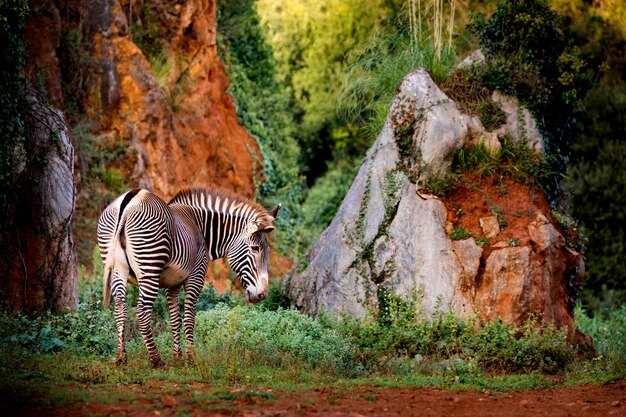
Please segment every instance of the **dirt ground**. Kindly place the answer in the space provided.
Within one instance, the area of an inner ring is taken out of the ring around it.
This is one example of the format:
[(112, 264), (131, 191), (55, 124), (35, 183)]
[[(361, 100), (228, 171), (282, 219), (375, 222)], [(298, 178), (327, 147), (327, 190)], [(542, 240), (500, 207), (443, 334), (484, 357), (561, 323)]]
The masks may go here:
[[(129, 389), (140, 391), (143, 395), (140, 399), (98, 402), (86, 404), (81, 401), (58, 407), (30, 406), (11, 407), (4, 403), (2, 415), (39, 416), (172, 416), (176, 415), (203, 416), (238, 416), (249, 417), (272, 416), (340, 416), (352, 417), (365, 416), (520, 416), (626, 416), (626, 380), (600, 385), (585, 385), (577, 387), (503, 393), (477, 392), (454, 392), (431, 388), (397, 388), (363, 387), (335, 389), (324, 388), (284, 393), (261, 389), (236, 389), (217, 395), (209, 391), (205, 385), (193, 385), (181, 390), (175, 386), (165, 389), (156, 381), (150, 384)], [(122, 394), (124, 387), (114, 394)]]

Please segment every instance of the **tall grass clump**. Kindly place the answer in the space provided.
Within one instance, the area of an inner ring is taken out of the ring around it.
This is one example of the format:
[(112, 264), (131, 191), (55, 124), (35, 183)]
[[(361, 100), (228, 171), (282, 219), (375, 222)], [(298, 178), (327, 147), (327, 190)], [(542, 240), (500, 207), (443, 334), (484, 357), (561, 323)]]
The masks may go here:
[(580, 331), (590, 336), (593, 340), (597, 355), (595, 359), (588, 363), (585, 370), (587, 374), (598, 374), (605, 379), (623, 378), (626, 377), (626, 308), (623, 304), (620, 308), (607, 309), (603, 311), (596, 311), (593, 317), (588, 316), (579, 303), (575, 310), (575, 317), (576, 323)]
[[(404, 12), (392, 17), (361, 46), (351, 53), (347, 61), (347, 69), (339, 96), (339, 106), (344, 117), (347, 121), (358, 124), (365, 123), (367, 133), (372, 137), (378, 134), (382, 128), (394, 96), (403, 78), (418, 67), (425, 67), (437, 81), (443, 79), (457, 63), (456, 52), (452, 40), (455, 2), (451, 1), (446, 8), (442, 1), (436, 0), (429, 4), (410, 1)], [(442, 23), (448, 17), (450, 22), (447, 27)]]
[(260, 309), (222, 306), (207, 312), (198, 313), (196, 324), (196, 362), (200, 373), (207, 379), (223, 378), (230, 379), (239, 379), (249, 368), (270, 367), (288, 370), (294, 368), (300, 369), (317, 370), (336, 375), (346, 375), (352, 372), (353, 352), (350, 343), (336, 334), (333, 330), (323, 327), (313, 319), (294, 310), (264, 311)]

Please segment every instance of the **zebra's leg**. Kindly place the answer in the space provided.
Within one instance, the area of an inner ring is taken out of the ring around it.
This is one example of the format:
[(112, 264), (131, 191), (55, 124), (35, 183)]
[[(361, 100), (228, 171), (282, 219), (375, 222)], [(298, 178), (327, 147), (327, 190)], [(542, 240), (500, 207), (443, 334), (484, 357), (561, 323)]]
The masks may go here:
[(170, 323), (173, 339), (173, 355), (175, 359), (181, 359), (180, 337), (181, 323), (181, 319), (179, 301), (179, 295), (181, 286), (180, 285), (176, 287), (166, 289), (169, 311)]
[(200, 271), (199, 273), (193, 274), (185, 281), (184, 286), (185, 293), (184, 308), (185, 312), (184, 319), (186, 346), (186, 358), (188, 362), (193, 362), (193, 355), (194, 333), (196, 308), (196, 304), (204, 284), (204, 271)]
[(116, 364), (122, 364), (126, 362), (125, 339), (124, 341), (127, 312), (126, 303), (126, 287), (129, 271), (128, 265), (118, 261), (113, 268), (113, 275), (111, 285), (111, 290), (114, 300), (114, 313), (117, 331), (118, 341), (118, 345), (116, 357)]
[(120, 365), (126, 362), (126, 358), (125, 341), (124, 341), (127, 312), (126, 303), (126, 280), (121, 279), (116, 275), (112, 283), (112, 291), (115, 303), (115, 319), (117, 328), (118, 344), (116, 359), (116, 364)]
[(158, 351), (153, 335), (153, 331), (151, 325), (151, 317), (152, 309), (158, 293), (159, 286), (159, 275), (152, 275), (144, 274), (139, 282), (139, 297), (136, 312), (136, 317), (139, 329), (149, 354), (149, 358), (154, 367), (162, 367), (166, 364), (162, 360)]

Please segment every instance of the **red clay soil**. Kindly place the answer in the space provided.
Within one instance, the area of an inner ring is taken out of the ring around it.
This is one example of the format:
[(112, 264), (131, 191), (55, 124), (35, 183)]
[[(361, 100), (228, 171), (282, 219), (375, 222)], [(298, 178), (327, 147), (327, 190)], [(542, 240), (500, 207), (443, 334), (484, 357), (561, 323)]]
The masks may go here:
[(544, 214), (558, 230), (563, 231), (552, 213), (550, 205), (544, 192), (505, 176), (496, 175), (480, 177), (476, 171), (464, 175), (457, 188), (446, 194), (443, 201), (448, 211), (447, 220), (456, 228), (461, 228), (470, 232), (477, 238), (485, 237), (478, 220), (482, 217), (494, 216), (498, 210), (501, 218), (508, 225), (494, 238), (484, 246), (484, 260), (488, 257), (494, 244), (501, 241), (508, 242), (513, 239), (517, 240), (519, 246), (527, 245), (530, 239), (528, 228), (529, 221), (538, 213)]
[[(535, 391), (521, 391), (508, 393), (454, 392), (431, 388), (395, 388), (365, 387), (334, 389), (326, 388), (288, 393), (280, 393), (261, 389), (255, 390), (232, 389), (229, 394), (236, 399), (221, 399), (213, 394), (207, 385), (194, 384), (187, 389), (165, 389), (156, 382), (141, 387), (129, 388), (139, 390), (145, 395), (142, 399), (112, 403), (95, 403), (87, 404), (80, 402), (61, 407), (37, 407), (27, 406), (20, 409), (0, 407), (3, 415), (38, 416), (68, 416), (75, 417), (87, 415), (124, 416), (172, 416), (176, 415), (205, 416), (243, 416), (247, 417), (268, 416), (421, 416), (591, 416), (626, 416), (626, 380), (602, 385), (586, 385), (569, 388), (558, 388)], [(241, 395), (247, 392), (256, 393), (253, 395)], [(119, 389), (129, 390), (128, 386)]]

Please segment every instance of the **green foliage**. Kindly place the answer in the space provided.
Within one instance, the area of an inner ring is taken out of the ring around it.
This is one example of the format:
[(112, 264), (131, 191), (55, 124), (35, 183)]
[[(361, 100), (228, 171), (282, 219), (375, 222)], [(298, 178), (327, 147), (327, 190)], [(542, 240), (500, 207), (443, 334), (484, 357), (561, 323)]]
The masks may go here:
[[(76, 209), (74, 225), (74, 233), (78, 236), (95, 236), (99, 216), (106, 206), (127, 188), (126, 181), (130, 180), (124, 176), (119, 168), (114, 167), (115, 163), (127, 155), (128, 149), (125, 143), (112, 137), (104, 139), (96, 137), (93, 133), (91, 126), (84, 124), (77, 124), (73, 130), (75, 150), (81, 171), (81, 192), (89, 196), (80, 198)], [(85, 239), (75, 241), (79, 264), (86, 266), (92, 265), (93, 257), (93, 242)]]
[[(452, 163), (451, 172), (442, 177), (435, 176), (428, 179), (425, 185), (425, 190), (436, 195), (443, 196), (458, 185), (463, 179), (463, 174), (475, 171), (481, 176), (505, 176), (535, 187), (539, 189), (545, 186), (547, 180), (552, 174), (549, 166), (544, 159), (531, 151), (525, 141), (514, 143), (510, 138), (506, 137), (501, 144), (500, 151), (492, 152), (482, 144), (464, 146), (455, 156)], [(500, 192), (507, 193), (505, 189)]]
[(382, 128), (392, 101), (403, 78), (418, 67), (425, 67), (437, 81), (443, 79), (454, 66), (457, 60), (455, 52), (452, 48), (445, 48), (439, 56), (433, 40), (424, 33), (420, 35), (417, 41), (414, 37), (414, 29), (408, 15), (399, 13), (395, 15), (388, 16), (388, 20), (362, 44), (351, 52), (346, 63), (347, 69), (344, 75), (339, 97), (340, 110), (344, 118), (351, 123), (365, 123), (368, 135), (373, 138), (379, 133)]
[(574, 156), (566, 181), (567, 187), (572, 193), (572, 214), (584, 224), (588, 239), (586, 255), (586, 276), (583, 285), (583, 299), (587, 305), (603, 295), (603, 286), (615, 292), (612, 302), (617, 306), (626, 302), (626, 265), (623, 260), (626, 252), (626, 216), (624, 210), (626, 203), (626, 173), (621, 168), (626, 157), (626, 83), (612, 86), (602, 86), (592, 91), (586, 101), (587, 112), (580, 117), (580, 128), (577, 132), (574, 150)]
[(587, 380), (591, 378), (598, 380), (609, 380), (623, 378), (626, 374), (626, 307), (622, 306), (606, 310), (597, 310), (593, 317), (588, 316), (579, 302), (574, 310), (576, 323), (579, 330), (593, 339), (597, 356), (584, 364), (576, 371), (574, 380), (579, 379)]
[(472, 237), (474, 237), (474, 234), (460, 227), (461, 228), (456, 228), (451, 232), (450, 237), (451, 240), (461, 240), (466, 239)]
[(270, 283), (267, 298), (261, 303), (260, 308), (264, 310), (273, 311), (277, 311), (283, 309), (289, 309), (290, 305), (290, 300), (287, 291), (283, 289), (279, 280), (275, 280)]
[(304, 217), (303, 222), (298, 232), (305, 244), (312, 244), (323, 231), (330, 224), (353, 181), (356, 172), (354, 166), (357, 164), (344, 161), (338, 161), (338, 163), (317, 179), (315, 183), (310, 189), (307, 194), (302, 207)]
[(261, 150), (263, 161), (263, 182), (258, 185), (258, 197), (269, 206), (282, 201), (283, 207), (277, 221), (278, 245), (284, 253), (289, 253), (294, 246), (297, 238), (294, 232), (294, 225), (300, 224), (302, 215), (300, 211), (301, 195), (304, 185), (300, 177), (298, 164), (299, 150), (294, 137), (295, 125), (289, 99), (281, 89), (276, 79), (275, 64), (270, 46), (266, 43), (253, 0), (219, 1), (218, 8), (218, 40), (231, 84), (230, 91), (236, 103), (238, 117), (247, 130), (256, 140)]
[(20, 147), (23, 153), (23, 144), (25, 132), (23, 113), (27, 105), (24, 95), (25, 82), (22, 76), (22, 68), (24, 64), (24, 54), (25, 46), (23, 35), (25, 19), (29, 9), (27, 1), (19, 0), (12, 0), (0, 2), (0, 37), (2, 65), (0, 65), (0, 214), (0, 231), (2, 251), (0, 265), (5, 263), (5, 238), (8, 234), (11, 223), (12, 212), (17, 202), (16, 173), (25, 156), (19, 153)]
[(117, 343), (114, 318), (112, 313), (101, 309), (100, 294), (88, 294), (83, 296), (76, 312), (56, 315), (48, 312), (41, 315), (33, 316), (14, 313), (1, 313), (0, 318), (0, 345), (5, 349), (20, 349), (30, 352), (59, 352), (63, 350), (70, 351), (75, 354), (104, 355), (109, 355), (113, 353)]
[(333, 331), (322, 327), (314, 320), (293, 310), (266, 311), (259, 309), (236, 307), (232, 309), (222, 306), (210, 311), (198, 313), (196, 329), (196, 360), (200, 374), (211, 380), (217, 378), (240, 379), (243, 370), (252, 366), (262, 366), (288, 368), (296, 366), (307, 369), (319, 368), (331, 374), (345, 374), (351, 372), (353, 353), (349, 342), (341, 338)]
[(70, 28), (64, 25), (62, 29), (60, 47), (56, 50), (59, 57), (59, 68), (61, 72), (64, 107), (69, 122), (73, 125), (87, 112), (86, 104), (89, 97), (93, 94), (95, 77), (94, 66), (89, 53), (89, 47), (86, 43), (81, 32), (81, 28)]
[(154, 16), (155, 11), (152, 10), (151, 3), (147, 2), (142, 2), (140, 7), (135, 6), (135, 9), (129, 9), (133, 13), (129, 17), (130, 28), (129, 28), (133, 41), (146, 55), (149, 60), (159, 56), (163, 56), (163, 46), (159, 30), (159, 23)]
[[(356, 383), (377, 375), (393, 378), (396, 384), (423, 385), (508, 390), (523, 386), (546, 386), (538, 373), (561, 374), (565, 383), (600, 382), (624, 377), (626, 370), (625, 331), (626, 312), (623, 308), (588, 317), (578, 305), (575, 320), (581, 330), (593, 337), (598, 357), (581, 361), (567, 336), (566, 329), (558, 330), (531, 317), (521, 326), (506, 324), (501, 321), (481, 322), (475, 317), (464, 320), (449, 312), (436, 311), (431, 318), (425, 320), (420, 307), (420, 297), (405, 301), (382, 289), (378, 294), (379, 310), (377, 317), (369, 315), (362, 319), (321, 315), (315, 320), (296, 311), (262, 305), (255, 307), (236, 305), (230, 297), (217, 295), (211, 288), (201, 294), (197, 316), (195, 362), (193, 366), (179, 364), (170, 359), (172, 339), (165, 313), (155, 313), (156, 344), (172, 368), (162, 371), (152, 370), (147, 360), (143, 342), (136, 329), (130, 329), (127, 339), (128, 364), (121, 367), (110, 366), (116, 346), (115, 325), (112, 311), (101, 309), (101, 283), (82, 283), (80, 290), (78, 311), (59, 315), (47, 314), (31, 316), (4, 313), (0, 315), (0, 344), (6, 359), (0, 370), (0, 388), (9, 380), (14, 383), (24, 380), (29, 384), (49, 383), (110, 384), (141, 384), (153, 378), (178, 383), (209, 381), (219, 387), (224, 384), (260, 384), (287, 388), (313, 377), (316, 385), (335, 383), (348, 376)], [(509, 374), (492, 379), (488, 373)], [(381, 380), (364, 380), (369, 383), (386, 384)]]
[(347, 54), (361, 43), (392, 11), (393, 6), (386, 1), (376, 0), (326, 0), (322, 2), (310, 0), (289, 0), (278, 6), (270, 0), (260, 0), (259, 6), (264, 18), (268, 35), (278, 61), (279, 77), (290, 96), (297, 113), (296, 118), (299, 128), (296, 133), (298, 142), (302, 150), (301, 163), (309, 185), (328, 168), (327, 162), (344, 158), (350, 162), (355, 157), (361, 157), (371, 141), (358, 132), (358, 126), (351, 126), (340, 119), (337, 110), (337, 92), (341, 86)]
[(356, 348), (357, 360), (363, 370), (378, 372), (391, 372), (397, 374), (420, 372), (457, 376), (479, 375), (483, 372), (533, 372), (556, 373), (561, 372), (575, 360), (575, 351), (568, 341), (566, 329), (558, 330), (551, 326), (540, 326), (536, 318), (531, 317), (521, 326), (504, 323), (499, 320), (477, 324), (476, 318), (465, 321), (451, 313), (437, 312), (431, 320), (423, 320), (418, 300), (401, 300), (384, 291), (379, 296), (379, 319), (367, 317), (363, 320), (345, 317), (338, 321), (327, 317), (323, 319), (327, 326), (338, 329), (339, 333), (352, 341)]
[(540, 125), (546, 144), (546, 148), (554, 175), (545, 186), (553, 198), (558, 191), (558, 181), (565, 168), (565, 164), (570, 153), (572, 144), (572, 120), (574, 112), (582, 110), (582, 100), (597, 77), (587, 64), (579, 49), (572, 45), (573, 38), (562, 18), (550, 9), (544, 0), (512, 0), (500, 4), (489, 21), (481, 14), (475, 15), (470, 26), (472, 31), (480, 38), (480, 44), (487, 56), (486, 65), (480, 69), (483, 82), (488, 87), (516, 97), (531, 110)]

